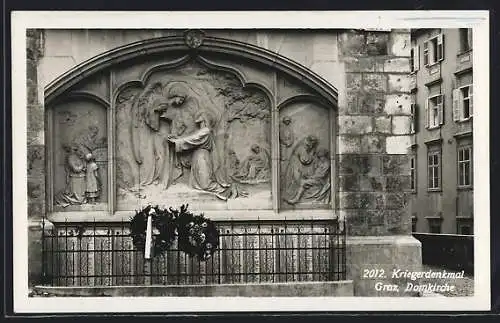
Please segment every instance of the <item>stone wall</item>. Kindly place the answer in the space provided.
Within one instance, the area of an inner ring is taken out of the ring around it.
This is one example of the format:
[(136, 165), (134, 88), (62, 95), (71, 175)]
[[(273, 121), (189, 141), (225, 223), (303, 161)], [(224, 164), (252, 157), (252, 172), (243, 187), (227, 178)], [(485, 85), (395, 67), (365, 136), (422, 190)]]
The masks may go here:
[(347, 221), (349, 235), (382, 235), (409, 234), (411, 230), (411, 221), (406, 209), (407, 199), (407, 192), (410, 188), (408, 159), (407, 155), (410, 144), (410, 125), (409, 52), (410, 34), (405, 31), (388, 32), (349, 32), (341, 34), (339, 38), (340, 60), (345, 67), (346, 78), (345, 83), (347, 104), (339, 106), (338, 132), (339, 154), (339, 206)]
[[(409, 54), (410, 35), (407, 30), (394, 30), (390, 32), (344, 32), (339, 37), (339, 61), (345, 68), (345, 90), (346, 104), (339, 105), (338, 136), (339, 212), (346, 220), (348, 239), (347, 262), (348, 278), (353, 279), (355, 295), (408, 296), (413, 294), (404, 291), (407, 280), (392, 276), (393, 269), (410, 270), (419, 270), (421, 265), (420, 243), (411, 237), (411, 221), (407, 206), (410, 186), (408, 156), (410, 145), (410, 103)], [(377, 272), (371, 277), (367, 272)]]
[(27, 101), (27, 166), (28, 209), (29, 231), (28, 237), (29, 267), (29, 282), (39, 280), (41, 271), (41, 231), (40, 220), (45, 210), (45, 156), (44, 133), (44, 116), (43, 93), (39, 91), (39, 81), (38, 76), (40, 61), (43, 56), (44, 52), (43, 32), (39, 30), (27, 30)]

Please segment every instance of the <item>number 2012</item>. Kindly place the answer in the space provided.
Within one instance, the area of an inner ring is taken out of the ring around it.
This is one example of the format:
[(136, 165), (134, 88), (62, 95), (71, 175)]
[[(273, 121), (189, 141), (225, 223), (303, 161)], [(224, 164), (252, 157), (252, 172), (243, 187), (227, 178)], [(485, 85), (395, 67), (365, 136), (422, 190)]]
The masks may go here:
[(364, 269), (363, 274), (363, 278), (384, 278), (385, 276), (385, 271), (382, 269), (374, 269), (368, 270), (370, 269)]

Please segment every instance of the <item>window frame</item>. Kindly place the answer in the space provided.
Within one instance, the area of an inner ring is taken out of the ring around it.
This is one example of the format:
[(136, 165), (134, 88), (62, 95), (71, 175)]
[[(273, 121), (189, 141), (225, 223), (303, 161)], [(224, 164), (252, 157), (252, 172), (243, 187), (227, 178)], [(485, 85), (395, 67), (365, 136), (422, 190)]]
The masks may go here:
[[(441, 127), (444, 123), (444, 94), (440, 93), (428, 97), (426, 103), (426, 115), (427, 125), (426, 125), (428, 129), (435, 129)], [(432, 113), (435, 109), (436, 115), (432, 119)], [(431, 120), (434, 121), (437, 119), (437, 122), (431, 124)], [(430, 104), (436, 99), (436, 104)]]
[[(442, 234), (442, 218), (427, 218), (428, 229), (429, 233), (434, 234)], [(439, 228), (438, 232), (433, 232), (433, 227), (437, 227)]]
[[(429, 148), (427, 154), (427, 191), (441, 191), (442, 187), (442, 156), (441, 149)], [(433, 163), (431, 164), (429, 163), (431, 155), (433, 158)], [(434, 164), (434, 157), (437, 156), (437, 164)], [(432, 188), (430, 184), (431, 182), (431, 172), (432, 174)]]
[(418, 111), (417, 113), (418, 106), (414, 101), (410, 106), (411, 121), (410, 126), (410, 134), (415, 134), (418, 130)]
[(424, 41), (424, 66), (430, 67), (444, 60), (445, 53), (444, 52), (444, 33), (439, 33), (439, 34), (431, 37)]
[[(473, 37), (472, 33), (472, 28), (459, 28), (459, 42), (460, 46), (459, 51), (459, 55), (468, 52), (472, 50), (473, 45), (473, 41), (472, 37)], [(466, 46), (463, 45), (465, 44)]]
[(416, 233), (417, 231), (417, 223), (418, 219), (416, 215), (412, 215), (411, 219), (412, 223), (412, 233)]
[(462, 217), (456, 219), (456, 233), (461, 235), (465, 235), (461, 232), (461, 228), (464, 227), (469, 227), (471, 232), (470, 235), (474, 235), (474, 220), (471, 216), (471, 218), (462, 218)]
[(418, 192), (417, 191), (417, 161), (416, 154), (412, 154), (410, 157), (410, 190), (414, 193)]
[[(460, 189), (467, 189), (473, 187), (473, 157), (472, 153), (473, 153), (472, 145), (462, 145), (457, 148), (457, 187)], [(461, 167), (460, 169), (461, 164), (468, 164), (469, 170), (469, 184), (465, 184), (462, 183), (461, 179), (464, 179), (464, 183), (465, 183), (465, 167), (462, 172)], [(469, 153), (469, 159), (460, 158), (460, 154), (462, 151), (462, 156), (464, 156), (463, 151), (464, 153), (467, 149)]]
[(416, 46), (412, 46), (410, 50), (410, 74), (413, 74), (420, 70), (420, 46), (418, 45), (414, 45)]
[[(457, 122), (466, 122), (470, 120), (473, 116), (473, 83), (461, 86), (454, 90), (453, 94), (455, 97), (453, 101), (456, 106), (453, 109), (455, 114), (453, 119)], [(465, 117), (465, 100), (468, 100), (468, 109), (469, 109), (468, 113), (468, 117)], [(463, 92), (464, 94), (464, 89), (467, 89), (467, 97), (464, 97)]]

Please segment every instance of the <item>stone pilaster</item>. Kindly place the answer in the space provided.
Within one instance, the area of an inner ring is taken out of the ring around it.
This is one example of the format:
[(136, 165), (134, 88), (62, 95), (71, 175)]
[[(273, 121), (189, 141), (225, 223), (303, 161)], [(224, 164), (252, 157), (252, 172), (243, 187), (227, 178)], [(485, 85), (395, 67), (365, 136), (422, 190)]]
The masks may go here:
[(27, 114), (27, 160), (28, 218), (29, 222), (28, 231), (29, 243), (28, 247), (29, 263), (29, 284), (32, 285), (40, 280), (42, 271), (41, 220), (45, 212), (45, 169), (44, 112), (43, 97), (39, 95), (38, 72), (39, 61), (44, 52), (43, 32), (39, 30), (29, 29), (26, 34), (27, 58)]
[[(346, 106), (339, 106), (338, 134), (339, 211), (345, 222), (349, 241), (348, 248), (348, 278), (354, 279), (355, 295), (383, 295), (392, 296), (411, 295), (403, 292), (405, 283), (391, 277), (392, 268), (407, 270), (419, 268), (421, 263), (420, 248), (418, 241), (411, 237), (411, 221), (407, 206), (410, 185), (409, 178), (408, 156), (410, 125), (409, 50), (410, 36), (409, 32), (371, 32), (351, 31), (339, 34), (339, 59), (345, 65)], [(400, 291), (379, 291), (374, 287), (377, 282), (400, 285)], [(363, 277), (364, 270), (384, 270), (383, 277)]]

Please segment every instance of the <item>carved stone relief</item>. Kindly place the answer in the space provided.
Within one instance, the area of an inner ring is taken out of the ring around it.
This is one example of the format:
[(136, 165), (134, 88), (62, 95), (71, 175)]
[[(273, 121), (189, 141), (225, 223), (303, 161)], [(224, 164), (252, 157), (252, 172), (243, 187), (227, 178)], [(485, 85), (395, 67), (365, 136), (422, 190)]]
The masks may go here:
[(271, 204), (270, 181), (271, 160), (270, 155), (270, 101), (262, 91), (251, 88), (243, 88), (239, 80), (230, 73), (211, 70), (195, 64), (190, 64), (176, 70), (157, 72), (151, 76), (143, 88), (135, 87), (126, 88), (117, 97), (116, 105), (117, 205), (119, 209), (133, 209), (139, 204), (145, 203), (172, 204), (189, 202), (193, 205), (205, 208), (239, 208), (248, 203), (237, 201), (242, 199), (251, 200), (257, 208), (269, 208)]
[(73, 101), (61, 104), (53, 109), (54, 152), (53, 159), (54, 206), (55, 210), (74, 210), (89, 209), (104, 210), (107, 197), (105, 193), (107, 189), (107, 161), (106, 108), (91, 101)]
[(328, 207), (330, 203), (331, 187), (331, 164), (329, 148), (330, 144), (330, 123), (328, 110), (310, 103), (295, 103), (280, 110), (280, 141), (281, 207), (286, 208), (308, 207), (312, 205)]

